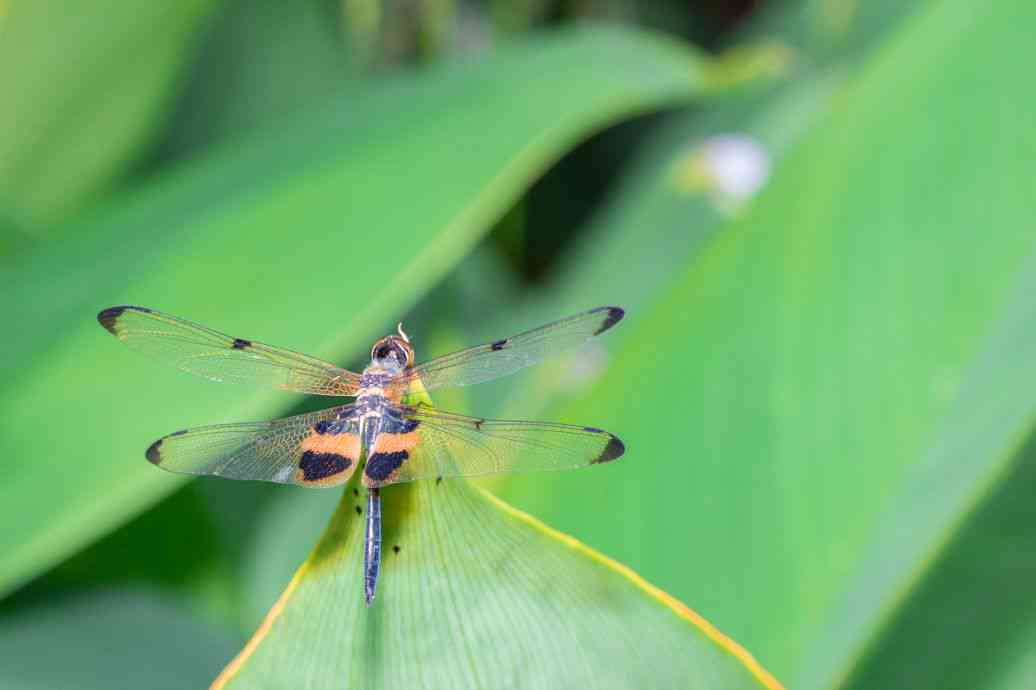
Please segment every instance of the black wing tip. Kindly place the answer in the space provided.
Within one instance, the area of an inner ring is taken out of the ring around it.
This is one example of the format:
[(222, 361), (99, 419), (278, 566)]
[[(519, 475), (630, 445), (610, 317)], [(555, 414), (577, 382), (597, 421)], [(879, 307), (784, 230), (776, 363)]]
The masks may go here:
[(161, 458), (160, 447), (164, 439), (159, 439), (150, 445), (146, 451), (145, 456), (148, 461), (156, 466), (160, 464)]
[(114, 335), (115, 331), (114, 327), (117, 320), (123, 313), (127, 307), (123, 306), (116, 306), (101, 310), (97, 315), (97, 320), (100, 325)]
[(608, 443), (605, 448), (598, 457), (593, 460), (590, 464), (600, 464), (612, 461), (622, 456), (625, 450), (625, 446), (621, 440), (613, 435), (609, 434), (610, 438)]
[(115, 325), (117, 321), (126, 310), (138, 311), (145, 313), (153, 313), (150, 309), (143, 307), (128, 305), (121, 305), (107, 308), (100, 311), (97, 315), (97, 320), (99, 324), (115, 336)]
[(606, 317), (599, 328), (595, 331), (594, 335), (598, 335), (609, 329), (619, 322), (625, 316), (625, 311), (623, 308), (615, 306), (609, 306), (607, 307), (602, 307), (594, 311), (601, 311), (605, 310), (608, 312)]

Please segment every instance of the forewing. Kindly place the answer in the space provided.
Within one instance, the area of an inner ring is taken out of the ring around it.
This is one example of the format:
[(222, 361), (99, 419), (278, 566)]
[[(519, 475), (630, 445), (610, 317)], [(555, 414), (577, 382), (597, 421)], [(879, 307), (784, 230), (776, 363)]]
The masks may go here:
[(508, 338), (459, 351), (427, 362), (411, 369), (404, 378), (409, 381), (419, 377), (425, 389), (430, 390), (447, 385), (460, 386), (471, 385), (503, 376), (540, 361), (550, 355), (579, 345), (614, 326), (625, 314), (619, 307), (600, 307)]
[(313, 357), (245, 339), (232, 337), (186, 320), (141, 307), (120, 306), (106, 309), (97, 314), (99, 323), (130, 348), (170, 363), (182, 370), (219, 382), (252, 383), (298, 392), (334, 396), (354, 396), (359, 388), (359, 375)]
[(375, 450), (367, 464), (365, 481), (369, 486), (435, 478), (468, 477), (492, 474), (570, 469), (615, 460), (624, 453), (624, 445), (615, 435), (597, 428), (541, 422), (492, 420), (468, 417), (423, 406), (402, 408), (402, 417), (409, 422), (403, 434), (379, 434)]
[(232, 479), (255, 480), (320, 487), (333, 486), (345, 482), (355, 469), (359, 456), (358, 424), (354, 416), (355, 406), (352, 404), (267, 422), (228, 424), (195, 428), (174, 433), (155, 442), (146, 451), (146, 458), (155, 465), (175, 473), (219, 476)]

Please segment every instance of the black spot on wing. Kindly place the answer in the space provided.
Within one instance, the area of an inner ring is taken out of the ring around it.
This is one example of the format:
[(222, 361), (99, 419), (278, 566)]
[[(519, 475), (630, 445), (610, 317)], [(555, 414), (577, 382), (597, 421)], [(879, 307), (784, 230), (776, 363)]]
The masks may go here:
[(348, 469), (352, 462), (348, 457), (335, 453), (320, 453), (312, 451), (305, 451), (300, 460), (299, 467), (303, 473), (303, 480), (308, 482), (320, 480), (340, 473)]
[(158, 465), (161, 460), (160, 447), (164, 439), (159, 439), (150, 445), (146, 451), (145, 454), (146, 459), (153, 464)]
[(135, 311), (143, 313), (153, 313), (152, 309), (136, 306), (122, 305), (107, 308), (101, 311), (97, 315), (97, 320), (103, 327), (114, 335), (116, 335), (115, 326), (119, 319), (126, 310)]
[(608, 443), (605, 448), (598, 457), (591, 461), (591, 464), (598, 464), (612, 461), (622, 456), (624, 452), (625, 447), (621, 440), (616, 437), (609, 434), (610, 438)]
[(117, 306), (104, 309), (97, 314), (97, 319), (100, 325), (113, 334), (115, 334), (114, 327), (116, 321), (126, 309), (122, 306)]
[(189, 432), (186, 428), (172, 433), (156, 441), (149, 446), (145, 453), (146, 458), (153, 464), (159, 465), (162, 459), (161, 454), (161, 444), (167, 439), (183, 435)]
[(400, 552), (400, 548), (398, 545), (394, 545), (393, 548), (394, 553), (398, 554)]
[(491, 351), (497, 351), (502, 350), (506, 345), (509, 339), (502, 339), (491, 343)]
[(355, 509), (357, 515), (362, 515), (362, 510), (360, 506), (356, 504)]
[(604, 307), (600, 309), (605, 309), (609, 312), (599, 328), (595, 331), (594, 335), (598, 335), (611, 328), (623, 318), (625, 313), (623, 309), (618, 307)]
[(383, 481), (389, 478), (390, 475), (401, 466), (404, 461), (409, 457), (409, 453), (405, 450), (388, 453), (376, 453), (372, 454), (367, 462), (365, 470), (366, 475), (371, 479), (378, 481)]
[(251, 341), (239, 338), (235, 338), (232, 344), (233, 349), (241, 350), (252, 346)]

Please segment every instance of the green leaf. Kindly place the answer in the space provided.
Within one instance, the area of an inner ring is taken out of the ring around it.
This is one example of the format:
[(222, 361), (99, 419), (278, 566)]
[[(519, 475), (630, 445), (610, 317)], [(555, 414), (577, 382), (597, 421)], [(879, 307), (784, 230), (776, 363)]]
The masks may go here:
[[(622, 560), (717, 621), (793, 687), (972, 687), (1000, 677), (1021, 679), (1034, 619), (1031, 605), (1007, 594), (1030, 589), (1032, 560), (1010, 555), (1032, 545), (1031, 523), (1019, 503), (1030, 484), (1036, 376), (1032, 313), (1036, 138), (1032, 90), (1019, 89), (1030, 63), (1004, 46), (1026, 46), (1025, 29), (1036, 17), (1025, 3), (932, 3), (902, 26), (846, 86), (825, 119), (779, 167), (771, 184), (745, 216), (717, 235), (666, 295), (648, 310), (627, 315), (623, 345), (586, 399), (550, 413), (550, 418), (596, 424), (620, 435), (628, 445), (619, 483), (596, 476), (558, 477), (550, 492), (521, 479), (506, 492), (538, 515)], [(954, 643), (930, 628), (955, 620)], [(994, 610), (973, 626), (961, 624), (989, 606)], [(582, 509), (604, 501), (612, 508), (606, 515)], [(998, 674), (983, 672), (996, 663), (1005, 664)]]
[(44, 569), (176, 487), (178, 481), (143, 462), (142, 451), (157, 436), (185, 426), (266, 417), (282, 410), (287, 398), (274, 392), (211, 387), (128, 353), (97, 326), (93, 316), (102, 307), (120, 303), (148, 304), (239, 335), (327, 357), (359, 354), (469, 249), (489, 224), (502, 214), (543, 168), (586, 134), (631, 114), (691, 98), (700, 86), (698, 57), (677, 44), (645, 34), (608, 28), (583, 28), (532, 38), (472, 64), (436, 68), (383, 84), (342, 109), (316, 113), (289, 129), (269, 130), (169, 174), (148, 187), (67, 228), (62, 242), (47, 245), (0, 269), (0, 306), (11, 329), (2, 341), (5, 387), (0, 405), (0, 451), (10, 464), (0, 515), (0, 590), (6, 590)]
[(163, 147), (166, 152), (179, 157), (224, 139), (235, 137), (261, 124), (269, 124), (323, 105), (357, 87), (355, 80), (361, 77), (354, 50), (343, 42), (342, 6), (316, 0), (285, 3), (280, 0), (250, 0), (229, 3), (207, 32), (200, 60), (171, 120)]
[(215, 0), (192, 0), (174, 3), (140, 3), (123, 0), (95, 0), (70, 12), (66, 3), (39, 1), (13, 4), (6, 14), (0, 5), (0, 88), (5, 104), (0, 110), (0, 215), (16, 223), (22, 231), (33, 232), (34, 226), (62, 219), (106, 188), (130, 163), (159, 123), (185, 63), (193, 57), (192, 49), (198, 29), (216, 4)]
[(233, 653), (237, 641), (232, 635), (212, 628), (183, 611), (183, 602), (145, 590), (93, 592), (20, 607), (0, 617), (0, 686), (8, 690), (55, 690), (61, 688), (76, 688), (84, 690), (119, 690), (145, 687), (154, 690), (167, 690), (201, 687)]
[(305, 690), (340, 688), (582, 687), (609, 688), (685, 687), (718, 689), (780, 687), (748, 654), (691, 611), (619, 565), (460, 480), (392, 486), (383, 491), (383, 561), (377, 596), (369, 610), (364, 607), (362, 589), (364, 519), (358, 512), (363, 498), (347, 489), (323, 538), (243, 651), (213, 685), (213, 689), (266, 687)]

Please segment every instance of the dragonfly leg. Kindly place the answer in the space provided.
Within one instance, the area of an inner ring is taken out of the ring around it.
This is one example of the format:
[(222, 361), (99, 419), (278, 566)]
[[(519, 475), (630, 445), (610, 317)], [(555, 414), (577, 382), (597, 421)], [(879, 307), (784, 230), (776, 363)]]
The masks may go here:
[(369, 607), (374, 598), (380, 563), (381, 535), (381, 517), (380, 494), (379, 489), (371, 487), (368, 491), (364, 560), (364, 586), (365, 604)]

